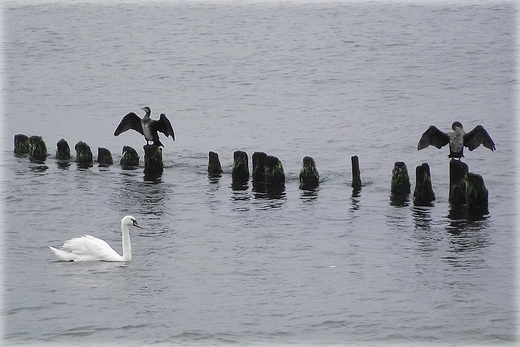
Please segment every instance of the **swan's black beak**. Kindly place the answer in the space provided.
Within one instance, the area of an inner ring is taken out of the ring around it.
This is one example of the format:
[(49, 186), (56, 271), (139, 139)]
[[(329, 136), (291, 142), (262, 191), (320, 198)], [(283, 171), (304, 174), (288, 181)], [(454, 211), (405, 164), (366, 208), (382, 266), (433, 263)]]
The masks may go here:
[(137, 227), (138, 228), (142, 229), (142, 227), (138, 225), (137, 221), (135, 219), (131, 222), (133, 222), (133, 226)]

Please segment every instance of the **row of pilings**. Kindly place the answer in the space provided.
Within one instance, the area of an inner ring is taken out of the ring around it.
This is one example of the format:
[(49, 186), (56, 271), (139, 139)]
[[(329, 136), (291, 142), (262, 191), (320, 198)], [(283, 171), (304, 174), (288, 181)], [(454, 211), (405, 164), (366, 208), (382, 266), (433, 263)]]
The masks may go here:
[[(276, 156), (270, 155), (264, 152), (254, 152), (252, 156), (252, 181), (254, 186), (257, 185), (284, 186), (285, 182), (285, 175), (282, 162)], [(233, 161), (231, 173), (234, 186), (238, 186), (246, 184), (250, 178), (249, 169), (249, 158), (246, 152), (239, 150), (233, 153)], [(306, 155), (303, 159), (302, 167), (299, 175), (300, 189), (307, 190), (311, 190), (316, 189), (319, 185), (320, 176), (313, 158)], [(220, 176), (223, 171), (217, 152), (209, 151), (208, 175), (215, 177)]]
[[(473, 218), (478, 218), (489, 213), (488, 206), (488, 191), (485, 185), (483, 177), (478, 174), (469, 172), (469, 166), (460, 160), (451, 159), (449, 166), (450, 175), (449, 194), (449, 202), (459, 216), (467, 216)], [(430, 169), (428, 163), (424, 163), (416, 168), (416, 186), (413, 193), (413, 204), (416, 206), (431, 206), (436, 197), (432, 187)], [(397, 205), (405, 203), (411, 193), (411, 187), (407, 168), (405, 162), (396, 162), (392, 171), (391, 190), (391, 198), (393, 203)]]
[[(48, 155), (46, 144), (41, 136), (29, 136), (22, 134), (17, 134), (14, 138), (14, 151), (15, 155), (20, 156), (28, 155), (31, 161), (41, 163), (45, 161)], [(146, 179), (154, 180), (161, 176), (164, 169), (162, 158), (162, 149), (154, 145), (144, 145), (145, 158), (145, 168), (144, 173)], [(74, 145), (75, 154), (75, 161), (79, 167), (87, 168), (94, 166), (94, 158), (90, 146), (82, 140)], [(136, 150), (129, 146), (123, 146), (120, 164), (123, 169), (135, 169), (139, 167), (140, 158)], [(61, 139), (57, 142), (56, 157), (59, 164), (68, 165), (72, 159), (71, 150), (69, 145), (66, 140)], [(113, 165), (113, 160), (111, 152), (107, 148), (98, 147), (97, 164), (103, 167)]]
[[(450, 180), (449, 201), (450, 205), (470, 216), (482, 216), (488, 213), (488, 192), (481, 175), (469, 172), (468, 165), (460, 160), (451, 159), (450, 164)], [(267, 187), (283, 187), (285, 183), (285, 175), (282, 163), (277, 157), (261, 152), (254, 152), (252, 156), (252, 182), (255, 189), (263, 190)], [(411, 191), (411, 186), (407, 168), (405, 162), (395, 162), (392, 172), (391, 185), (391, 202), (396, 205), (404, 205), (408, 202)], [(430, 169), (426, 162), (416, 168), (416, 184), (413, 194), (413, 205), (418, 206), (432, 206), (435, 199), (435, 194), (432, 187)], [(41, 136), (33, 136), (29, 137), (23, 134), (17, 134), (14, 138), (14, 153), (19, 156), (28, 155), (32, 161), (43, 162), (48, 155), (46, 145)], [(164, 169), (161, 148), (154, 145), (144, 145), (145, 157), (145, 179), (154, 180), (161, 176)], [(245, 187), (250, 177), (249, 170), (249, 158), (246, 152), (238, 150), (233, 153), (232, 178), (234, 188)], [(313, 157), (304, 156), (299, 176), (300, 190), (315, 190), (319, 185), (320, 177)], [(81, 167), (92, 167), (94, 162), (91, 149), (85, 142), (81, 141), (75, 145), (76, 157), (75, 162)], [(136, 150), (129, 146), (123, 146), (120, 164), (123, 169), (134, 169), (139, 167), (139, 156)], [(362, 188), (359, 160), (357, 156), (351, 156), (353, 195), (357, 195)], [(217, 153), (209, 151), (208, 175), (213, 177), (220, 176), (223, 170)], [(71, 159), (70, 148), (66, 140), (62, 139), (57, 142), (56, 159), (61, 162), (68, 163)], [(97, 161), (99, 166), (108, 166), (113, 164), (111, 152), (105, 148), (98, 147)]]

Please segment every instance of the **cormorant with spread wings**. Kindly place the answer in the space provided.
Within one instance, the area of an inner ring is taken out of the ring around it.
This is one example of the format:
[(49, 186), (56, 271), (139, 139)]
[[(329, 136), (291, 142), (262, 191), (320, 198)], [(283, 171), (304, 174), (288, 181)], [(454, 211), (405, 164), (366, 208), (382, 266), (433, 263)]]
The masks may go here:
[(432, 145), (440, 149), (442, 147), (449, 143), (450, 153), (447, 157), (460, 159), (460, 158), (464, 157), (463, 152), (464, 147), (466, 147), (471, 151), (482, 145), (487, 148), (493, 151), (495, 150), (495, 144), (490, 136), (482, 125), (477, 125), (474, 129), (467, 133), (463, 129), (463, 125), (457, 121), (452, 124), (453, 132), (445, 133), (440, 130), (436, 127), (432, 125), (424, 132), (418, 144), (417, 149), (420, 150)]
[(165, 146), (159, 141), (158, 130), (167, 136), (171, 136), (175, 142), (175, 137), (173, 128), (170, 122), (166, 117), (165, 114), (161, 114), (159, 120), (152, 120), (150, 117), (151, 111), (150, 107), (143, 107), (145, 114), (142, 119), (133, 112), (128, 113), (122, 120), (113, 134), (116, 136), (130, 129), (135, 130), (144, 136), (148, 145), (151, 140), (155, 146)]

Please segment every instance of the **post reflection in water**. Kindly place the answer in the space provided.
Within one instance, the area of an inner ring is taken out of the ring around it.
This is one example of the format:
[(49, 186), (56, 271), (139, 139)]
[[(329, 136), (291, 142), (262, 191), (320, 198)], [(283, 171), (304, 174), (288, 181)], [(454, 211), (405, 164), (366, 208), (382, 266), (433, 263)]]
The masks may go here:
[(255, 193), (255, 198), (260, 199), (281, 199), (285, 198), (285, 184), (268, 184), (261, 182), (253, 182), (253, 190)]
[(421, 230), (430, 231), (431, 227), (432, 218), (431, 215), (431, 209), (430, 207), (422, 206), (414, 206), (412, 209), (412, 214), (415, 226), (415, 228)]
[(208, 175), (208, 184), (209, 182), (208, 188), (206, 194), (208, 201), (207, 202), (211, 211), (216, 211), (218, 210), (218, 206), (220, 205), (222, 201), (218, 198), (217, 194), (220, 190), (221, 186), (220, 181), (220, 175)]
[(285, 185), (276, 185), (253, 182), (252, 192), (249, 188), (248, 182), (233, 182), (231, 185), (232, 193), (230, 200), (238, 204), (234, 210), (241, 211), (249, 211), (249, 205), (245, 203), (250, 201), (253, 198), (258, 209), (263, 210), (280, 208), (286, 200)]
[(447, 252), (450, 254), (442, 258), (449, 266), (467, 268), (475, 269), (482, 266), (485, 262), (485, 256), (482, 250), (490, 244), (487, 233), (482, 230), (478, 231), (472, 231), (456, 235), (452, 235)]
[(305, 190), (307, 189), (302, 189), (300, 195), (300, 199), (304, 202), (312, 202), (317, 200), (319, 188), (315, 188), (317, 189), (313, 189)]
[(414, 238), (416, 245), (416, 250), (422, 254), (429, 254), (438, 250), (443, 237), (442, 233), (439, 233), (432, 225), (431, 207), (427, 206), (414, 206), (412, 209), (412, 215), (415, 227)]
[(164, 214), (165, 204), (168, 195), (174, 193), (171, 187), (167, 188), (168, 184), (160, 181), (142, 181), (140, 175), (125, 173), (121, 173), (121, 188), (115, 192), (117, 205), (122, 207), (123, 212), (136, 214), (147, 215), (153, 219), (157, 219)]
[(242, 212), (249, 211), (249, 205), (248, 203), (251, 199), (251, 194), (248, 189), (248, 184), (234, 184), (233, 182), (232, 187), (232, 194), (230, 199), (233, 203), (234, 208), (232, 209), (235, 211)]
[(456, 267), (470, 267), (475, 268), (485, 262), (481, 250), (487, 247), (490, 243), (488, 231), (489, 227), (487, 217), (481, 216), (475, 219), (468, 215), (465, 206), (450, 206), (450, 210), (447, 217), (448, 223), (446, 226), (446, 230), (450, 236), (449, 248), (447, 250), (450, 254), (443, 258), (450, 265)]
[(354, 188), (352, 192), (350, 212), (358, 211), (360, 207), (359, 202), (360, 204), (361, 190), (362, 189)]

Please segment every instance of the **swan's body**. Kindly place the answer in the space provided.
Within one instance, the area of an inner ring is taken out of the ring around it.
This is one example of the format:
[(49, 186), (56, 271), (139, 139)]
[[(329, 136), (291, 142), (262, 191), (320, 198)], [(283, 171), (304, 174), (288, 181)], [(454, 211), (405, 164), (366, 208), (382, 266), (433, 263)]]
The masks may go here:
[(88, 235), (68, 240), (58, 249), (48, 246), (60, 260), (65, 261), (132, 261), (131, 245), (129, 231), (129, 226), (139, 227), (135, 218), (131, 216), (125, 216), (121, 221), (123, 255), (121, 256), (115, 251), (104, 241), (98, 238)]
[(423, 133), (417, 147), (418, 151), (431, 145), (440, 148), (449, 143), (450, 153), (447, 157), (460, 159), (460, 158), (464, 157), (463, 152), (464, 147), (466, 147), (471, 151), (480, 146), (481, 144), (485, 147), (493, 151), (495, 150), (495, 144), (488, 133), (483, 127), (482, 125), (477, 125), (474, 129), (467, 133), (463, 129), (463, 125), (459, 122), (454, 122), (452, 125), (453, 132), (445, 133), (440, 130), (436, 127), (432, 125)]
[(161, 114), (159, 120), (154, 120), (150, 119), (151, 111), (150, 107), (144, 107), (145, 114), (142, 120), (136, 113), (131, 112), (124, 116), (114, 133), (115, 137), (123, 132), (132, 129), (138, 132), (144, 136), (148, 144), (151, 140), (155, 146), (165, 146), (159, 141), (158, 130), (167, 136), (171, 136), (175, 142), (174, 130), (171, 123), (165, 115), (166, 114)]

